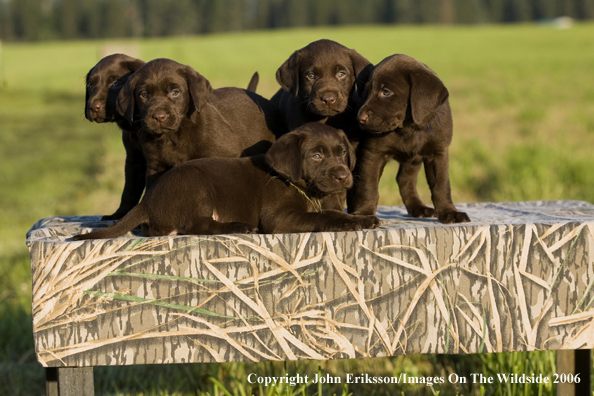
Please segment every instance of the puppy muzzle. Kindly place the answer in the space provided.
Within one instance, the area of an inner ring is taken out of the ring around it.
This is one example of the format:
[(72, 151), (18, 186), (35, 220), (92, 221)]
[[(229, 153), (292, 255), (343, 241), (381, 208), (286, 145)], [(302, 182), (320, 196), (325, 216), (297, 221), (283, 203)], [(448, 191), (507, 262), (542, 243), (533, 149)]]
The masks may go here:
[(333, 116), (343, 112), (347, 106), (347, 98), (341, 90), (340, 87), (332, 86), (324, 84), (325, 85), (314, 87), (310, 96), (310, 109), (313, 113), (324, 116)]
[(147, 111), (143, 118), (145, 127), (152, 132), (161, 134), (171, 132), (179, 129), (181, 121), (181, 117), (165, 108), (154, 108)]
[(337, 166), (329, 169), (316, 183), (319, 190), (325, 193), (337, 193), (342, 192), (352, 187), (353, 183), (352, 173), (350, 171), (347, 166)]
[(398, 122), (386, 122), (383, 118), (379, 117), (372, 112), (362, 108), (358, 114), (358, 121), (360, 126), (364, 131), (376, 134), (380, 134), (386, 132), (392, 131), (399, 127)]
[(109, 121), (106, 112), (105, 98), (99, 98), (93, 97), (88, 101), (86, 115), (85, 113), (87, 119), (93, 122), (101, 123)]

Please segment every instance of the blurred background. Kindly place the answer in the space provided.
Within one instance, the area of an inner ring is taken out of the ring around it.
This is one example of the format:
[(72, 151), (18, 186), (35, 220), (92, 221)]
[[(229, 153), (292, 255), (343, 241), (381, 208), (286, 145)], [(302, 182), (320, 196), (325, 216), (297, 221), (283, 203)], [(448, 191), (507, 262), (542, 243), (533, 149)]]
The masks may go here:
[(0, 38), (4, 40), (34, 40), (120, 38), (125, 37), (154, 37), (204, 34), (230, 31), (271, 29), (292, 27), (364, 24), (469, 24), (544, 21), (563, 16), (580, 20), (594, 19), (594, 3), (590, 0), (321, 0), (0, 0)]
[[(454, 138), (450, 153), (450, 171), (454, 202), (508, 201), (554, 199), (594, 201), (594, 22), (594, 1), (590, 0), (212, 0), (0, 0), (0, 395), (44, 395), (44, 372), (35, 359), (32, 336), (30, 263), (25, 242), (26, 231), (40, 218), (61, 215), (110, 214), (117, 208), (123, 184), (124, 152), (116, 125), (90, 123), (83, 117), (85, 74), (106, 54), (120, 51), (147, 61), (162, 56), (193, 66), (216, 87), (230, 86), (245, 87), (255, 70), (261, 75), (257, 93), (269, 98), (279, 89), (274, 72), (295, 50), (321, 38), (333, 39), (359, 52), (375, 64), (393, 53), (405, 53), (429, 65), (449, 88), (454, 120)], [(553, 385), (532, 386), (521, 384), (506, 387), (480, 385), (388, 388), (366, 385), (251, 389), (245, 378), (251, 372), (272, 374), (359, 373), (441, 376), (481, 371), (487, 375), (504, 372), (551, 374), (555, 369), (554, 352), (458, 356), (423, 355), (348, 361), (95, 368), (97, 395), (274, 395), (355, 394), (474, 395), (555, 394)], [(395, 179), (397, 164), (387, 166), (381, 184), (381, 205), (401, 205)], [(419, 191), (426, 201), (430, 195), (421, 172)]]

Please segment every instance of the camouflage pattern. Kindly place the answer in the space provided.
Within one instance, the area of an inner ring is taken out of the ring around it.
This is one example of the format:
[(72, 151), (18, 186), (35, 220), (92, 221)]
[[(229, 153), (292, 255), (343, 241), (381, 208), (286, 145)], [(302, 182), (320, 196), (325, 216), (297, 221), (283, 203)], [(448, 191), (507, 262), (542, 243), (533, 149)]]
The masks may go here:
[(570, 201), (456, 205), (471, 216), (473, 222), (446, 226), (433, 219), (410, 219), (402, 207), (380, 207), (379, 216), (384, 221), (380, 229), (356, 232), (254, 235), (188, 236), (145, 238), (135, 231), (122, 238), (73, 242), (70, 236), (112, 224), (95, 217), (56, 217), (39, 220), (27, 235), (32, 265), (34, 338), (38, 360), (47, 367), (204, 362), (355, 358), (422, 353), (464, 353), (594, 348), (594, 237), (594, 204)]

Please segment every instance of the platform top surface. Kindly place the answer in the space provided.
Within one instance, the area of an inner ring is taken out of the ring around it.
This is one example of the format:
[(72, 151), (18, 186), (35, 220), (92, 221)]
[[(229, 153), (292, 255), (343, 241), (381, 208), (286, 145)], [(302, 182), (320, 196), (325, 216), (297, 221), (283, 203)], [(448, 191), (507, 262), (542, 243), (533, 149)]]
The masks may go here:
[[(432, 227), (446, 227), (491, 226), (509, 224), (547, 224), (594, 221), (594, 205), (581, 201), (558, 200), (556, 201), (541, 201), (457, 204), (458, 210), (467, 212), (471, 219), (471, 223), (465, 223), (449, 225), (439, 223), (436, 218), (412, 218), (407, 215), (406, 209), (402, 206), (379, 206), (377, 214), (382, 221), (382, 225), (377, 229), (408, 229)], [(35, 223), (27, 234), (27, 243), (36, 242), (68, 242), (72, 236), (80, 233), (81, 229), (94, 229), (106, 227), (114, 221), (101, 221), (99, 216), (56, 216), (42, 219)], [(137, 238), (142, 236), (139, 230), (127, 233), (124, 238)]]

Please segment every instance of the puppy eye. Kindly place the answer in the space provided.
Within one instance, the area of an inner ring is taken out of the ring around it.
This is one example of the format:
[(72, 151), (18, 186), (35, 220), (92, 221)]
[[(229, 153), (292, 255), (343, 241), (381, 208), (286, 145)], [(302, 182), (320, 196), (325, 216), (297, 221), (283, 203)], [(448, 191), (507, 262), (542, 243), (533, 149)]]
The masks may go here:
[(140, 97), (143, 99), (147, 99), (149, 95), (148, 95), (147, 91), (143, 91), (140, 93)]
[(111, 86), (111, 88), (118, 88), (122, 86), (122, 85), (119, 81), (115, 81)]
[(312, 158), (315, 160), (321, 160), (323, 158), (321, 154), (317, 153), (313, 155), (312, 154)]
[(345, 150), (344, 148), (341, 153), (341, 156), (346, 156), (347, 152), (346, 148)]
[(392, 95), (393, 94), (389, 89), (385, 88), (384, 87), (381, 91), (380, 95), (384, 97), (388, 97)]
[(337, 77), (341, 79), (345, 77), (346, 77), (347, 73), (346, 75), (346, 72), (341, 70), (341, 72), (340, 70), (337, 74)]
[(180, 95), (180, 90), (178, 89), (175, 89), (171, 90), (171, 95), (172, 97), (176, 97)]
[(310, 72), (306, 74), (306, 77), (310, 80), (316, 79), (315, 78), (315, 74), (312, 72)]

